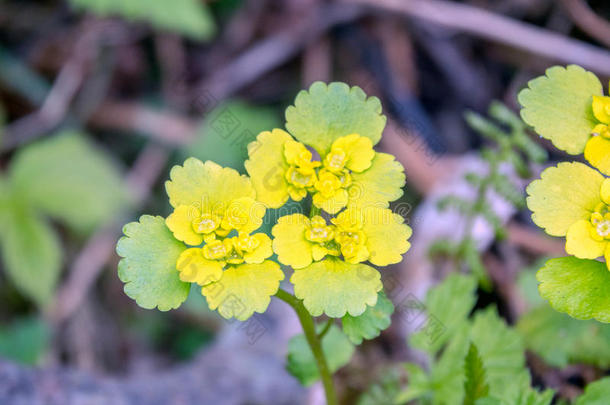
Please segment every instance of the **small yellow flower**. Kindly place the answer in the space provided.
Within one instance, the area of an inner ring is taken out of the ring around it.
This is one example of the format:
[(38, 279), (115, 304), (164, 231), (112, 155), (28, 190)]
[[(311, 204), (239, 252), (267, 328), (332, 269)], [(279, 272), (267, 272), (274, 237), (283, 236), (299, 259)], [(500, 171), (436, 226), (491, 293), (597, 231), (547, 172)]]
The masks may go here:
[(599, 122), (592, 131), (592, 135), (587, 142), (585, 147), (584, 154), (585, 158), (595, 167), (605, 174), (610, 176), (610, 131), (609, 127), (610, 123), (610, 97), (606, 96), (600, 96), (594, 95), (592, 107), (595, 119)]
[(371, 140), (358, 134), (350, 134), (336, 139), (320, 161), (313, 160), (313, 155), (304, 144), (296, 141), (285, 131), (278, 129), (272, 131), (259, 134), (256, 141), (249, 145), (249, 159), (245, 164), (257, 193), (257, 198), (272, 208), (277, 208), (283, 205), (289, 197), (296, 201), (301, 201), (309, 192), (313, 197), (313, 204), (331, 214), (335, 214), (347, 206), (357, 206), (372, 205), (387, 207), (388, 203), (398, 198), (402, 193), (401, 187), (405, 183), (401, 165), (390, 155), (375, 152)]
[(583, 259), (594, 259), (605, 255), (607, 263), (610, 258), (610, 204), (610, 179), (607, 179), (597, 171), (581, 163), (573, 162), (564, 162), (555, 167), (548, 168), (542, 174), (540, 179), (533, 182), (528, 186), (527, 191), (529, 195), (527, 200), (528, 206), (533, 212), (532, 219), (549, 234), (555, 236), (566, 236), (566, 243), (565, 248), (567, 253)]
[(199, 284), (211, 310), (218, 309), (219, 313), (226, 318), (235, 317), (241, 320), (247, 319), (254, 312), (263, 312), (279, 287), (279, 281), (284, 278), (278, 264), (267, 259), (273, 254), (271, 240), (265, 233), (252, 233), (261, 226), (266, 208), (254, 199), (255, 193), (250, 180), (233, 169), (223, 168), (210, 161), (204, 163), (192, 158), (185, 160), (184, 166), (177, 166), (172, 169), (166, 188), (174, 211), (166, 220), (166, 225), (177, 239), (193, 247), (183, 251), (175, 264), (181, 281)]

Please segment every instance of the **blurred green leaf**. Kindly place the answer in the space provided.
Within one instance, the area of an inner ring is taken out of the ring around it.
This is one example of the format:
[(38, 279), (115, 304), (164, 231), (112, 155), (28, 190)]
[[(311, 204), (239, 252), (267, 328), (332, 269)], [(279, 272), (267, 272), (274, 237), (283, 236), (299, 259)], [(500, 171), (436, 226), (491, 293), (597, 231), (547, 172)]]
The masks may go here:
[(48, 348), (50, 343), (51, 334), (47, 325), (42, 319), (34, 317), (28, 317), (19, 319), (6, 326), (0, 327), (0, 357), (11, 360), (30, 365), (35, 365), (39, 363), (42, 357)]
[(486, 381), (486, 372), (481, 358), (475, 345), (471, 343), (468, 352), (464, 361), (465, 378), (464, 389), (465, 392), (464, 405), (474, 405), (477, 399), (486, 397), (489, 392), (489, 386)]
[(19, 151), (12, 162), (10, 170), (10, 180), (15, 193), (23, 200), (42, 212), (63, 221), (79, 232), (87, 232), (104, 222), (112, 219), (127, 203), (127, 192), (116, 165), (102, 152), (87, 142), (82, 134), (67, 132), (35, 143)]
[(451, 274), (440, 284), (428, 292), (425, 302), (427, 312), (429, 316), (434, 316), (447, 330), (431, 344), (425, 329), (411, 335), (410, 341), (412, 346), (425, 351), (431, 354), (437, 353), (466, 321), (468, 316), (475, 304), (476, 300), (475, 295), (477, 283), (474, 277), (455, 274)]
[(591, 320), (586, 321), (573, 319), (568, 315), (557, 312), (545, 303), (534, 309), (521, 316), (517, 325), (517, 329), (523, 337), (527, 348), (543, 358), (547, 364), (561, 369), (569, 364), (580, 363), (590, 364), (603, 368), (610, 367), (610, 326)]
[(610, 296), (607, 291), (610, 284), (610, 274), (605, 263), (592, 260), (580, 259), (573, 257), (561, 257), (549, 260), (537, 273), (537, 279), (540, 283), (539, 288), (540, 295), (549, 302), (554, 309), (560, 312), (566, 313), (575, 318), (584, 320), (593, 318), (601, 322), (610, 323)]
[(605, 377), (588, 385), (585, 389), (585, 393), (576, 399), (575, 405), (608, 405), (608, 398), (610, 398), (610, 377)]
[(159, 29), (173, 31), (200, 40), (210, 39), (215, 31), (215, 23), (205, 3), (197, 0), (78, 0), (69, 0), (77, 10), (85, 10), (101, 16), (120, 16), (130, 20), (143, 21), (147, 22)]
[(346, 314), (342, 319), (343, 331), (353, 343), (357, 345), (362, 343), (363, 339), (372, 339), (380, 335), (381, 331), (389, 327), (391, 322), (391, 316), (394, 311), (394, 305), (386, 296), (383, 292), (380, 292), (375, 306), (367, 308), (364, 313), (356, 317)]
[(123, 229), (125, 236), (118, 241), (116, 250), (121, 259), (118, 266), (118, 275), (120, 280), (125, 283), (124, 290), (127, 295), (143, 308), (150, 309), (157, 307), (162, 311), (178, 308), (187, 298), (190, 288), (190, 284), (180, 280), (176, 265), (179, 256), (187, 248), (184, 244), (175, 239), (165, 224), (165, 220), (159, 216), (142, 215), (138, 222), (128, 223)]
[[(314, 357), (304, 335), (300, 334), (292, 338), (288, 343), (287, 366), (287, 370), (301, 382), (305, 386), (309, 386), (319, 379), (319, 374)], [(354, 346), (343, 332), (337, 327), (332, 325), (322, 339), (322, 349), (324, 353), (331, 373), (333, 373), (348, 363), (352, 356), (355, 349)], [(318, 325), (318, 333), (321, 331), (324, 325)]]
[(0, 233), (0, 239), (5, 270), (8, 277), (22, 293), (36, 302), (40, 307), (48, 303), (52, 296), (60, 273), (61, 263), (61, 247), (57, 236), (48, 223), (25, 204), (18, 200), (12, 199), (5, 206), (6, 210), (2, 218), (3, 229)]
[(273, 109), (253, 106), (240, 101), (230, 101), (220, 105), (210, 112), (201, 125), (192, 144), (182, 149), (181, 153), (183, 158), (195, 157), (203, 161), (211, 160), (223, 166), (231, 167), (245, 174), (244, 161), (248, 158), (247, 145), (254, 140), (260, 132), (273, 129), (281, 125), (278, 115)]

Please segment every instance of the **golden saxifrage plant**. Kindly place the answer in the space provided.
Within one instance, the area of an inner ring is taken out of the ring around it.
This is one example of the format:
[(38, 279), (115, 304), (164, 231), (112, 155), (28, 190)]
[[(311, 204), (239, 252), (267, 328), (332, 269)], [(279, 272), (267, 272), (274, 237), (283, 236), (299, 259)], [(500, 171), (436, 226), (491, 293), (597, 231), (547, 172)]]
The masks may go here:
[[(286, 128), (262, 132), (248, 147), (247, 176), (212, 162), (190, 158), (172, 169), (166, 189), (173, 211), (167, 218), (144, 215), (138, 221), (126, 225), (116, 250), (122, 258), (119, 264), (119, 277), (125, 284), (125, 293), (145, 308), (174, 309), (185, 301), (193, 284), (198, 285), (210, 308), (225, 318), (244, 320), (267, 309), (273, 295), (294, 307), (303, 326), (304, 336), (290, 342), (287, 368), (306, 385), (322, 377), (329, 403), (336, 402), (330, 374), (349, 360), (355, 343), (375, 337), (389, 324), (393, 306), (384, 295), (380, 272), (372, 266), (385, 266), (400, 262), (408, 248), (411, 231), (401, 216), (389, 210), (389, 203), (402, 196), (405, 177), (402, 167), (392, 155), (375, 151), (374, 146), (380, 141), (386, 121), (377, 98), (367, 97), (361, 89), (341, 83), (317, 83), (297, 95), (294, 105), (286, 109)], [(311, 203), (309, 212), (280, 216), (269, 234), (260, 230), (267, 210), (281, 208), (290, 200)], [(293, 295), (279, 286), (285, 275), (281, 265), (292, 268)], [(318, 333), (313, 318), (325, 314), (331, 321)], [(331, 322), (333, 318), (342, 318), (343, 332)], [(312, 374), (308, 361), (317, 365), (317, 372)], [(340, 351), (326, 350), (327, 346), (340, 346)]]
[(533, 181), (527, 188), (527, 203), (532, 213), (532, 220), (550, 235), (565, 238), (565, 250), (569, 256), (549, 260), (537, 275), (540, 293), (556, 310), (567, 313), (576, 319), (596, 319), (603, 322), (610, 322), (610, 276), (608, 269), (610, 254), (610, 181), (606, 176), (610, 174), (610, 97), (604, 96), (601, 82), (595, 75), (578, 66), (572, 65), (565, 68), (557, 66), (547, 70), (546, 74), (529, 82), (529, 87), (519, 94), (522, 118), (541, 136), (549, 140), (558, 148), (572, 155), (584, 154), (584, 159), (588, 164), (580, 162), (563, 162), (554, 167), (547, 168), (538, 180)]

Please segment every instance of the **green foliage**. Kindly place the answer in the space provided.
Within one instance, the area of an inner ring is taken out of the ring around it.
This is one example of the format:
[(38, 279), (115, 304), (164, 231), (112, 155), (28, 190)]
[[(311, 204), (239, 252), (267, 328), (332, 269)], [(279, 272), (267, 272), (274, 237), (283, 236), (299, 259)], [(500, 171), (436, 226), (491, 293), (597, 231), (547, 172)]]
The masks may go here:
[(333, 141), (340, 137), (356, 133), (362, 136), (370, 138), (374, 145), (379, 142), (386, 123), (386, 118), (382, 113), (381, 102), (375, 97), (367, 97), (363, 90), (356, 86), (350, 88), (346, 83), (335, 82), (328, 84), (321, 82), (314, 82), (307, 91), (303, 90), (297, 95), (294, 105), (287, 108), (286, 113), (286, 128), (297, 140), (313, 147), (323, 156), (328, 152)]
[(574, 405), (606, 405), (608, 402), (608, 398), (610, 398), (610, 377), (606, 377), (588, 385), (585, 389), (585, 393), (576, 399)]
[[(308, 386), (312, 384), (320, 378), (313, 354), (303, 334), (299, 334), (291, 339), (288, 344), (287, 365), (287, 370), (299, 380), (303, 385)], [(332, 324), (322, 339), (322, 349), (325, 356), (331, 373), (333, 373), (348, 363), (352, 356), (355, 349), (354, 346), (343, 332), (337, 327)], [(323, 326), (319, 325), (317, 330), (321, 330)]]
[(392, 369), (384, 370), (378, 382), (373, 383), (358, 399), (357, 405), (368, 405), (391, 404), (396, 396), (400, 393), (402, 385), (400, 370)]
[(187, 298), (190, 288), (190, 284), (180, 280), (176, 265), (179, 256), (187, 247), (174, 238), (171, 232), (166, 226), (164, 218), (143, 215), (138, 222), (133, 222), (126, 225), (123, 230), (125, 236), (120, 239), (117, 245), (117, 254), (124, 258), (119, 262), (118, 273), (120, 280), (125, 283), (124, 290), (127, 295), (136, 301), (139, 306), (148, 309), (152, 309), (156, 307), (161, 311), (165, 311), (179, 307)]
[(147, 22), (159, 29), (173, 31), (195, 39), (203, 40), (211, 38), (215, 31), (215, 24), (209, 11), (204, 2), (197, 0), (78, 0), (70, 0), (71, 4), (78, 10), (85, 10), (101, 16), (120, 16), (130, 20), (143, 21)]
[(99, 225), (112, 219), (127, 204), (127, 192), (117, 168), (107, 157), (84, 140), (82, 135), (70, 132), (57, 135), (35, 143), (20, 150), (12, 161), (8, 175), (0, 178), (0, 224), (3, 230), (0, 234), (1, 250), (7, 276), (23, 294), (35, 301), (40, 306), (45, 306), (53, 295), (61, 268), (61, 248), (59, 238), (42, 214), (49, 215), (81, 233), (93, 230)]
[(425, 301), (428, 314), (435, 316), (445, 329), (445, 333), (441, 334), (432, 344), (425, 330), (421, 330), (411, 336), (410, 342), (412, 346), (418, 349), (423, 350), (432, 355), (437, 354), (441, 349), (463, 326), (467, 321), (468, 316), (475, 304), (476, 300), (476, 281), (473, 277), (456, 274), (450, 274), (443, 282), (436, 287), (429, 290)]
[(451, 257), (459, 265), (463, 265), (478, 277), (482, 288), (489, 290), (491, 286), (486, 270), (481, 260), (475, 241), (472, 237), (472, 228), (477, 217), (481, 217), (493, 228), (497, 239), (503, 239), (505, 235), (504, 227), (500, 218), (491, 208), (488, 198), (489, 192), (493, 191), (516, 207), (523, 207), (525, 203), (522, 193), (502, 171), (501, 166), (510, 164), (521, 177), (529, 176), (528, 161), (540, 163), (547, 158), (546, 152), (529, 138), (526, 125), (516, 115), (500, 102), (493, 102), (488, 110), (492, 121), (472, 112), (465, 113), (465, 120), (471, 128), (492, 143), (492, 146), (481, 149), (481, 156), (487, 162), (488, 170), (484, 175), (473, 173), (465, 173), (465, 179), (477, 191), (474, 200), (452, 195), (448, 195), (439, 201), (438, 208), (444, 210), (451, 208), (458, 211), (466, 220), (465, 230), (461, 240), (454, 242), (446, 240), (434, 246), (430, 253)]
[(486, 374), (482, 359), (481, 358), (475, 345), (471, 342), (469, 350), (464, 362), (465, 375), (464, 392), (465, 392), (464, 405), (474, 405), (477, 399), (486, 397), (489, 392), (489, 386), (486, 381)]
[(192, 143), (181, 150), (182, 158), (194, 157), (203, 161), (211, 160), (222, 166), (230, 167), (244, 173), (244, 161), (248, 159), (247, 145), (254, 140), (260, 132), (278, 127), (281, 123), (277, 114), (270, 108), (252, 106), (240, 101), (230, 101), (220, 105), (212, 110), (205, 118), (197, 132), (197, 136)]
[[(429, 292), (426, 303), (429, 313), (447, 322), (445, 332), (437, 341), (443, 342), (440, 347), (436, 345), (427, 351), (431, 356), (430, 369), (426, 371), (414, 364), (406, 364), (409, 377), (408, 387), (396, 398), (396, 403), (404, 403), (417, 398), (423, 404), (456, 404), (465, 402), (467, 389), (479, 384), (467, 383), (467, 373), (481, 375), (472, 371), (479, 366), (474, 365), (473, 354), (468, 355), (471, 344), (476, 346), (485, 376), (485, 381), (489, 388), (489, 398), (479, 399), (475, 403), (522, 404), (534, 403), (549, 405), (553, 395), (549, 392), (539, 394), (530, 387), (530, 378), (525, 363), (524, 345), (518, 333), (505, 324), (492, 307), (476, 312), (471, 320), (467, 317), (474, 305), (474, 280), (470, 277), (452, 275)], [(412, 346), (420, 338), (424, 332), (420, 332), (411, 337)], [(459, 292), (460, 283), (465, 291)], [(466, 373), (468, 367), (474, 369)], [(466, 284), (470, 278), (470, 287)]]
[(5, 205), (0, 238), (2, 253), (6, 274), (20, 292), (34, 301), (41, 307), (46, 305), (52, 297), (60, 273), (61, 263), (61, 247), (57, 236), (49, 224), (34, 211), (18, 200), (13, 199)]
[(372, 339), (380, 335), (381, 331), (389, 327), (391, 322), (391, 316), (394, 311), (394, 305), (386, 296), (383, 292), (379, 292), (376, 306), (368, 307), (362, 315), (355, 317), (348, 314), (342, 318), (343, 331), (354, 344), (361, 344), (364, 339)]
[(551, 140), (556, 147), (572, 154), (582, 153), (596, 123), (592, 109), (592, 95), (602, 95), (602, 86), (598, 78), (593, 74), (576, 65), (571, 65), (566, 68), (558, 66), (547, 69), (546, 74), (527, 83), (529, 87), (519, 93), (518, 100), (522, 106), (521, 115), (524, 121), (533, 127), (538, 134), (547, 139)]
[(19, 319), (7, 325), (0, 328), (0, 357), (13, 360), (22, 363), (30, 365), (37, 365), (46, 351), (50, 343), (51, 334), (46, 323), (40, 318), (28, 317)]
[(546, 363), (554, 367), (563, 368), (569, 364), (580, 363), (590, 364), (603, 368), (610, 367), (610, 348), (607, 344), (610, 340), (610, 325), (606, 325), (590, 320), (586, 321), (574, 319), (567, 315), (555, 311), (545, 303), (538, 307), (524, 314), (519, 320), (517, 329), (523, 337), (527, 348), (543, 358)]
[(547, 300), (555, 310), (566, 313), (575, 318), (585, 320), (593, 318), (601, 322), (610, 322), (610, 296), (606, 287), (610, 284), (610, 274), (605, 263), (592, 260), (580, 259), (573, 257), (562, 257), (549, 260), (543, 268), (538, 271), (537, 278), (540, 283), (539, 288), (540, 295)]
[(35, 209), (60, 220), (79, 232), (91, 231), (101, 224), (112, 219), (127, 203), (127, 191), (121, 179), (121, 175), (116, 166), (107, 156), (85, 140), (84, 135), (72, 132), (66, 132), (33, 144), (20, 151), (11, 163), (10, 178), (13, 192)]

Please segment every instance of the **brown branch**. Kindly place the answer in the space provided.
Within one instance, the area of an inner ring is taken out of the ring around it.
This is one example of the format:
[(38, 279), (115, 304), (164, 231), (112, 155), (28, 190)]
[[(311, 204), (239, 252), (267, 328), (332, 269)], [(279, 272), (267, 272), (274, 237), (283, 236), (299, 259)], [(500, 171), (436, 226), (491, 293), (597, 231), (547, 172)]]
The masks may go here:
[(522, 50), (544, 58), (563, 63), (576, 63), (601, 74), (610, 76), (610, 52), (595, 46), (551, 32), (545, 29), (509, 18), (475, 7), (464, 4), (438, 0), (342, 0), (347, 3), (356, 3), (381, 8), (424, 20), (447, 28), (456, 30)]
[(599, 16), (593, 12), (585, 1), (581, 0), (561, 0), (561, 4), (567, 11), (575, 25), (590, 36), (598, 41), (607, 47), (610, 47), (610, 23), (605, 19)]

